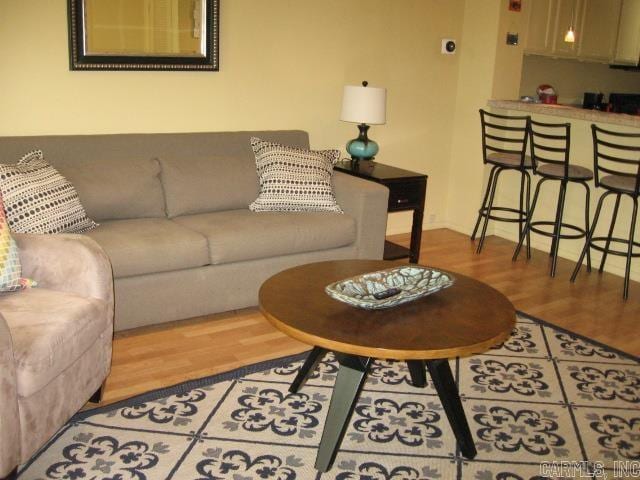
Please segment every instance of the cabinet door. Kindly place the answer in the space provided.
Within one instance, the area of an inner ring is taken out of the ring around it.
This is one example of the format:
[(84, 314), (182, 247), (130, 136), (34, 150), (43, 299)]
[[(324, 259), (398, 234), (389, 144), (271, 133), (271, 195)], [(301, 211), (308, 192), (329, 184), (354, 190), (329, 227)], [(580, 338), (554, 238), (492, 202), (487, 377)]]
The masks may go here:
[(555, 0), (536, 0), (525, 3), (526, 7), (529, 8), (529, 18), (527, 31), (527, 35), (524, 47), (524, 51), (527, 53), (541, 54), (550, 53), (555, 19)]
[[(581, 32), (579, 30), (583, 4), (582, 0), (557, 0), (556, 12), (556, 16), (553, 36), (552, 55), (566, 57), (577, 57), (577, 45), (580, 41)], [(565, 34), (570, 26), (573, 26), (576, 38), (574, 43), (569, 43), (564, 41)]]
[(610, 63), (614, 57), (622, 0), (584, 0), (584, 6), (583, 10), (582, 21), (577, 31), (578, 37), (577, 41), (578, 45), (578, 57), (582, 59), (599, 61), (605, 63)]
[(623, 0), (615, 54), (614, 63), (619, 64), (638, 65), (640, 58), (640, 0)]

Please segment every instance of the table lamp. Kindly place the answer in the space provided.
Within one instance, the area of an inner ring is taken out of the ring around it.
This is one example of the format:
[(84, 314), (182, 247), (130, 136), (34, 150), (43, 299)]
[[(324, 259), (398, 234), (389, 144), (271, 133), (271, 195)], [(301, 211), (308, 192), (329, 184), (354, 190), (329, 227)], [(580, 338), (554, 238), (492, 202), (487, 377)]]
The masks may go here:
[(367, 134), (370, 124), (384, 124), (386, 120), (386, 88), (368, 87), (368, 81), (363, 81), (361, 86), (354, 86), (348, 85), (344, 87), (342, 109), (340, 120), (358, 124), (359, 133), (358, 137), (349, 141), (345, 147), (353, 160), (372, 160), (379, 150), (378, 144), (368, 138)]

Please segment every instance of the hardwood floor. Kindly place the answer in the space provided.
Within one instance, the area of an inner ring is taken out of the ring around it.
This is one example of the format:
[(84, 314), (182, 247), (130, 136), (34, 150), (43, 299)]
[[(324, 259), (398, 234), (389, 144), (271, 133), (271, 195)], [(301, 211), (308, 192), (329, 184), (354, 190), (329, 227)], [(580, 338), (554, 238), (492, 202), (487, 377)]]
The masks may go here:
[[(424, 231), (420, 263), (460, 273), (484, 281), (508, 296), (517, 309), (635, 355), (640, 355), (640, 336), (637, 331), (640, 320), (640, 283), (632, 282), (628, 301), (622, 301), (622, 278), (609, 274), (587, 273), (584, 268), (574, 285), (568, 280), (573, 267), (572, 262), (560, 258), (555, 280), (548, 276), (548, 254), (534, 250), (532, 259), (527, 262), (522, 254), (519, 262), (511, 263), (511, 257), (515, 244), (497, 237), (488, 237), (481, 255), (474, 254), (474, 245), (467, 236), (445, 229)], [(310, 348), (273, 329), (256, 308), (252, 308), (115, 334), (112, 372), (107, 380), (103, 403), (108, 403), (151, 390), (233, 369), (248, 364), (301, 352)], [(410, 237), (406, 233), (389, 239), (407, 246)]]

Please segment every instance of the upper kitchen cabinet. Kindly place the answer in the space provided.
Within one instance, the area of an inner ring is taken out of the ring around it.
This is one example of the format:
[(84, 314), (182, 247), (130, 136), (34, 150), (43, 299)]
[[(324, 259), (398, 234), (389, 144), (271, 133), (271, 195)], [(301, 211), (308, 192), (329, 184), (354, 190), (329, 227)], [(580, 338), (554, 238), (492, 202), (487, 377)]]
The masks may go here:
[[(581, 22), (577, 26), (577, 55), (579, 59), (583, 59), (610, 63), (614, 57), (616, 48), (616, 43), (622, 0), (584, 0)], [(640, 0), (633, 0), (639, 4)]]
[(640, 0), (623, 0), (614, 59), (614, 63), (624, 65), (629, 65), (638, 66), (640, 58)]
[[(529, 0), (529, 13), (528, 32), (525, 43), (525, 53), (555, 57), (572, 58), (587, 61), (610, 63), (614, 58), (622, 5), (623, 1), (628, 1), (640, 4), (639, 0)], [(569, 27), (573, 27), (575, 34), (575, 43), (569, 43), (563, 40)]]
[(525, 8), (528, 9), (529, 19), (525, 43), (525, 52), (535, 54), (543, 54), (550, 53), (551, 47), (551, 43), (555, 21), (555, 0), (536, 0), (525, 3)]

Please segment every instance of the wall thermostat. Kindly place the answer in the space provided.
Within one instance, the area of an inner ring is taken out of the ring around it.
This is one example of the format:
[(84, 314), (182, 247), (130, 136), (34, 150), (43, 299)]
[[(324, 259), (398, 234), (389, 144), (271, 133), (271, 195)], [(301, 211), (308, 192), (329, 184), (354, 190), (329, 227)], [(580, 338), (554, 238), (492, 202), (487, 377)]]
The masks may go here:
[(457, 48), (457, 44), (456, 40), (452, 39), (442, 39), (441, 44), (441, 53), (450, 55), (455, 54), (456, 48)]

